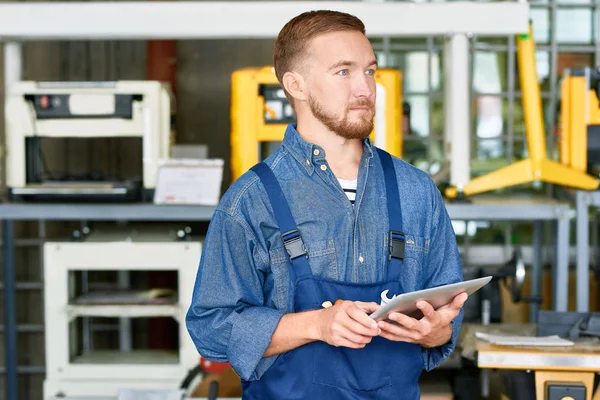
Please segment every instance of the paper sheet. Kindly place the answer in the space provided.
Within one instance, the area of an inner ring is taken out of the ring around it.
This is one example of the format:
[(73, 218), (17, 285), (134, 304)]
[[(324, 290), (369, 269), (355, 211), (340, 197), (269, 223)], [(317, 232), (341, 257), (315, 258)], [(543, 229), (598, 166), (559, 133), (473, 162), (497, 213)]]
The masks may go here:
[(533, 336), (499, 335), (489, 334), (481, 332), (476, 332), (475, 334), (477, 338), (497, 345), (528, 346), (573, 346), (574, 342), (561, 338), (558, 335), (541, 337)]
[(123, 389), (119, 391), (117, 400), (180, 400), (183, 398), (184, 390), (145, 390), (127, 389)]

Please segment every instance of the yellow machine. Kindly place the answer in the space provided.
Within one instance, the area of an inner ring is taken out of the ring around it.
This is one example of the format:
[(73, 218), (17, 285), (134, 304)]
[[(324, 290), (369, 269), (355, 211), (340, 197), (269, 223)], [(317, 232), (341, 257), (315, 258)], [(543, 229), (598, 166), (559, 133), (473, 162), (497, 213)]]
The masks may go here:
[(560, 161), (564, 165), (579, 171), (597, 174), (600, 161), (600, 107), (598, 98), (600, 90), (600, 70), (596, 68), (574, 68), (566, 71), (561, 87)]
[[(260, 146), (272, 142), (282, 142), (287, 124), (296, 122), (293, 110), (283, 92), (272, 67), (248, 68), (235, 71), (232, 75), (231, 130), (231, 156), (232, 180), (236, 179), (261, 160)], [(377, 84), (375, 124), (371, 139), (375, 145), (398, 157), (402, 156), (402, 135), (401, 126), (403, 113), (401, 89), (401, 73), (394, 69), (377, 69), (375, 76)]]
[[(470, 181), (463, 189), (462, 193), (458, 192), (457, 188), (451, 187), (446, 190), (446, 195), (452, 199), (461, 195), (467, 196), (536, 181), (541, 181), (578, 189), (591, 190), (598, 188), (599, 181), (585, 173), (582, 169), (573, 167), (567, 163), (557, 163), (547, 158), (546, 151), (546, 143), (542, 113), (540, 90), (538, 80), (535, 61), (535, 45), (530, 24), (529, 34), (517, 36), (517, 53), (526, 131), (529, 158), (511, 164), (498, 170), (476, 178)], [(577, 104), (583, 104), (583, 94)]]

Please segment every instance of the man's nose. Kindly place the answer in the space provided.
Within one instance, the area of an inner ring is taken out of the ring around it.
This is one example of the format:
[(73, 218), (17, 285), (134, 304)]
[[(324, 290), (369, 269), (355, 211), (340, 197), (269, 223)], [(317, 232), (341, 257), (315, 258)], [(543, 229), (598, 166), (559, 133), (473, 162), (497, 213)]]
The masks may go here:
[(371, 98), (374, 92), (373, 87), (373, 78), (366, 75), (362, 74), (355, 78), (354, 92), (354, 96), (358, 98)]

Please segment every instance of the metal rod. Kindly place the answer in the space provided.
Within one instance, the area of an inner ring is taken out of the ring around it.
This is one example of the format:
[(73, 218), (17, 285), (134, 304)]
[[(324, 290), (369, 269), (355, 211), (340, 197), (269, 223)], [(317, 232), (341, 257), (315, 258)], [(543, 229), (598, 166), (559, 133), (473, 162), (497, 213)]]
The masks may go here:
[(570, 219), (567, 212), (566, 215), (562, 215), (557, 222), (557, 237), (556, 256), (554, 280), (555, 285), (554, 298), (555, 303), (554, 308), (555, 311), (568, 311), (568, 297), (569, 275), (568, 251), (569, 249), (569, 227)]
[[(45, 374), (46, 370), (45, 371), (45, 367), (31, 366), (20, 366), (18, 367), (17, 368), (17, 373), (22, 374)], [(0, 367), (0, 374), (4, 374), (6, 372), (6, 368), (2, 367)]]
[[(543, 223), (541, 220), (535, 220), (533, 224), (533, 247), (534, 247), (532, 263), (531, 286), (531, 296), (534, 298), (541, 295), (542, 273)], [(537, 317), (539, 309), (539, 304), (534, 301), (530, 305), (530, 317), (529, 319), (531, 323), (537, 323)]]
[(557, 25), (556, 27), (557, 19), (557, 8), (556, 4), (553, 0), (550, 14), (551, 21), (550, 25), (551, 29), (550, 36), (551, 41), (550, 52), (550, 108), (548, 111), (548, 118), (549, 122), (547, 126), (548, 130), (546, 133), (547, 154), (551, 154), (554, 147), (554, 143), (555, 109), (557, 103), (558, 61), (558, 53), (559, 51), (557, 41)]
[[(592, 53), (596, 47), (593, 45), (561, 45), (557, 44), (556, 46), (559, 52), (584, 53)], [(509, 45), (482, 42), (478, 42), (475, 46), (476, 50), (489, 51), (501, 52), (505, 52), (509, 50)], [(538, 45), (536, 42), (536, 51), (551, 51), (553, 46), (549, 45)]]
[(4, 270), (4, 322), (5, 328), (4, 337), (5, 341), (6, 395), (6, 400), (18, 400), (17, 392), (18, 388), (17, 383), (17, 336), (15, 286), (15, 278), (14, 239), (14, 228), (13, 221), (2, 220), (2, 230), (4, 238), (3, 254)]
[(577, 253), (576, 274), (576, 306), (577, 312), (588, 312), (589, 302), (589, 283), (588, 279), (589, 271), (589, 211), (587, 198), (587, 193), (581, 191), (577, 191), (576, 198), (576, 229), (577, 233), (576, 242)]
[(444, 89), (445, 93), (445, 137), (450, 139), (452, 143), (450, 162), (450, 185), (456, 187), (460, 196), (464, 186), (470, 181), (470, 163), (471, 145), (470, 128), (471, 122), (470, 113), (469, 94), (471, 87), (469, 79), (469, 40), (465, 34), (455, 34), (446, 40), (444, 51), (444, 63), (449, 63), (445, 71)]
[[(433, 108), (432, 85), (432, 61), (434, 52), (433, 48), (434, 42), (433, 37), (429, 36), (431, 37), (427, 37), (427, 89), (428, 111), (428, 136), (433, 134), (432, 130), (433, 122)], [(433, 142), (430, 140), (427, 147), (427, 161), (430, 166), (433, 162)]]
[(514, 120), (515, 86), (516, 79), (515, 76), (516, 63), (515, 56), (516, 51), (515, 38), (511, 35), (509, 38), (509, 49), (507, 55), (507, 80), (508, 98), (507, 121), (507, 126), (506, 130), (508, 138), (507, 139), (508, 144), (506, 154), (507, 161), (512, 161), (514, 156)]
[[(42, 324), (24, 324), (22, 325), (17, 325), (17, 329), (16, 327), (17, 332), (22, 333), (37, 333), (44, 332), (46, 327)], [(0, 325), (0, 332), (5, 332), (6, 328), (4, 325)]]

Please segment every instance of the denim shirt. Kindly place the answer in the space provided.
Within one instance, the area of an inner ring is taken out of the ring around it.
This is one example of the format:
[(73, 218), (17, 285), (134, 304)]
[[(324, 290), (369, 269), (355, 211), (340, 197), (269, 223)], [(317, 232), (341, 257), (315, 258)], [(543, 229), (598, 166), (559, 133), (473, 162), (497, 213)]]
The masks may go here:
[[(247, 172), (231, 185), (222, 198), (212, 218), (204, 244), (191, 303), (186, 319), (187, 328), (200, 354), (208, 360), (230, 363), (243, 380), (258, 380), (279, 356), (263, 357), (281, 317), (292, 310), (288, 310), (288, 266), (280, 233), (265, 190), (256, 173)], [(291, 124), (286, 131), (282, 146), (265, 160), (272, 169), (281, 186), (308, 251), (310, 266), (314, 275), (354, 283), (371, 283), (385, 278), (388, 261), (388, 217), (383, 170), (377, 152), (368, 139), (364, 141), (355, 201), (352, 205), (329, 167), (323, 148), (303, 140)], [(402, 286), (409, 291), (463, 281), (462, 270), (455, 235), (440, 192), (426, 173), (399, 159), (394, 158), (402, 209), (402, 225), (406, 236), (404, 268), (401, 274)], [(463, 315), (462, 311), (452, 323), (452, 339), (439, 348), (422, 349), (423, 369), (430, 370), (439, 365), (454, 349)]]

